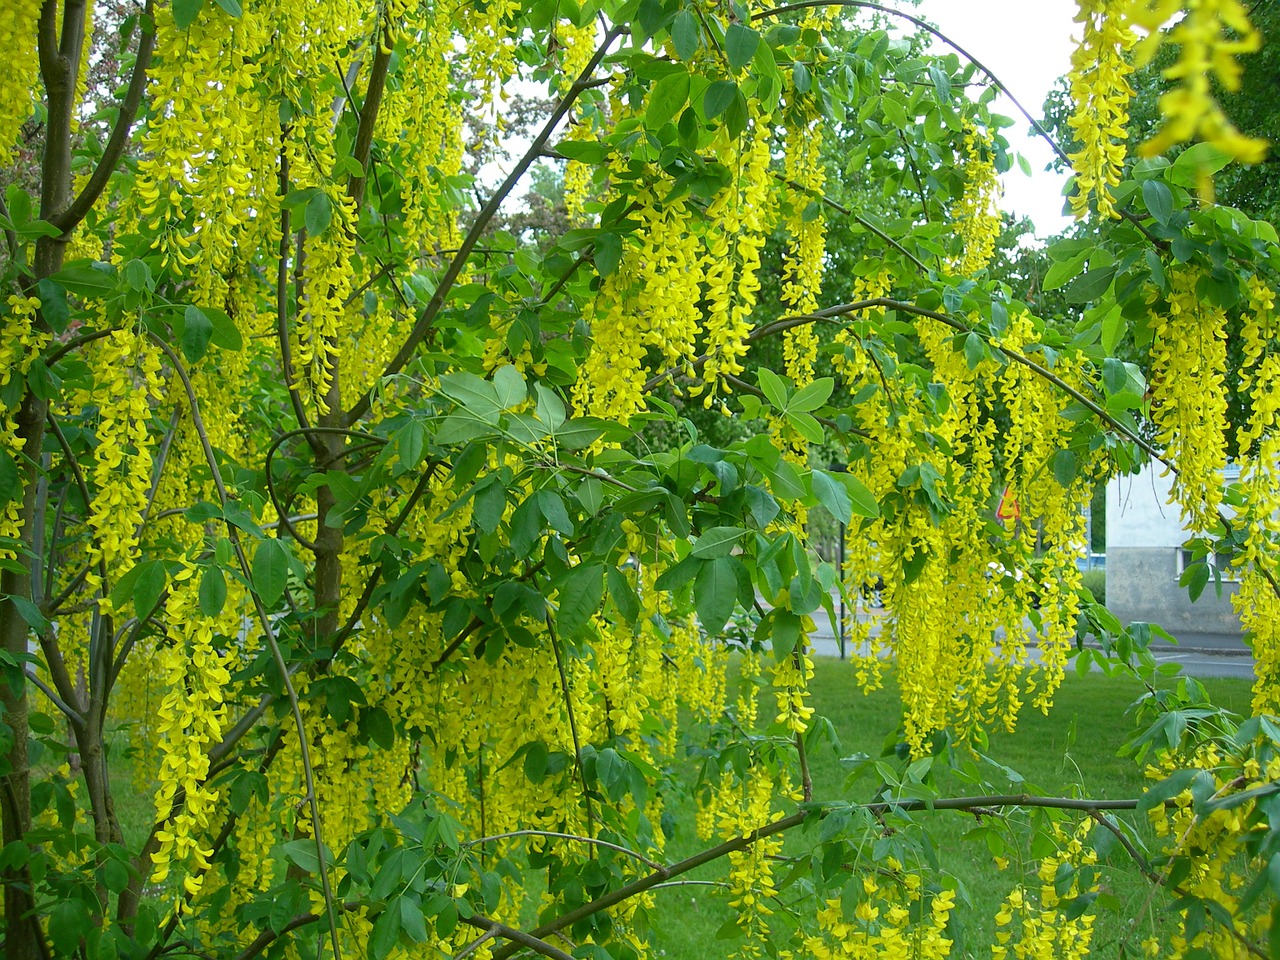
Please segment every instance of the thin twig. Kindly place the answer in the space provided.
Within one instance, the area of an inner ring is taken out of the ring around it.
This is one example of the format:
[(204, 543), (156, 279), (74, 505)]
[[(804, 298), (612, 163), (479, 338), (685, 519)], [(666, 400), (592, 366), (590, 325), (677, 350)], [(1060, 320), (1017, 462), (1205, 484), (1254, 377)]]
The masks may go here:
[[(287, 664), (272, 627), (270, 617), (256, 589), (251, 588), (249, 592), (267, 644), (280, 675), (290, 706), (298, 736), (300, 760), (308, 793), (307, 801), (310, 809), (320, 877), (335, 960), (341, 960), (341, 951), (337, 930), (334, 900), (323, 839), (323, 827), (305, 723), (302, 717), (297, 693)], [(223, 509), (231, 502), (200, 413), (198, 399), (187, 372), (170, 346), (153, 333), (148, 335), (166, 354), (185, 390), (193, 421)], [(252, 584), (252, 571), (234, 524), (226, 520), (227, 533), (246, 581)]]
[(505, 833), (478, 838), (467, 842), (463, 846), (470, 847), (510, 839), (525, 837), (539, 837), (560, 839), (598, 846), (618, 852), (637, 860), (656, 872), (665, 870), (664, 866), (629, 848), (593, 837), (560, 832), (532, 829), (522, 829)]
[(556, 628), (549, 612), (545, 618), (555, 659), (575, 753), (575, 764), (582, 788), (584, 808), (587, 821), (588, 835), (594, 837), (596, 831), (589, 788), (586, 779), (581, 746), (573, 703)]

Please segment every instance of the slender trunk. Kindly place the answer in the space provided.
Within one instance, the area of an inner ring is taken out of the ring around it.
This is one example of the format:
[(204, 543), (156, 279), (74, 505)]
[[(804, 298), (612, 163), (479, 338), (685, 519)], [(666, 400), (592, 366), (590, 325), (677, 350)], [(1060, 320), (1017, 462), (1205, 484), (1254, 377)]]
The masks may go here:
[[(2, 828), (0, 832), (5, 845), (22, 839), (31, 826), (30, 775), (27, 745), (29, 706), (25, 684), (17, 686), (0, 682), (0, 696), (4, 709), (3, 719), (12, 736), (3, 783)], [(5, 960), (36, 960), (42, 956), (39, 927), (30, 916), (34, 903), (25, 866), (7, 869), (0, 877), (4, 884)], [(30, 598), (32, 594), (32, 574), (29, 557), (20, 557), (21, 568), (6, 567), (0, 574), (0, 592), (7, 598), (0, 602), (0, 640), (6, 653), (22, 662), (29, 652), (28, 640), (30, 627), (15, 604), (7, 597)], [(43, 441), (47, 404), (28, 392), (18, 412), (17, 431), (25, 451), (38, 451)], [(24, 473), (20, 542), (30, 548), (38, 488), (35, 462), (28, 460)]]
[[(75, 106), (74, 93), (85, 29), (85, 0), (44, 0), (38, 26), (39, 61), (47, 98), (46, 138), (41, 175), (40, 218), (50, 221), (71, 203), (71, 124)], [(22, 505), (19, 520), (20, 568), (0, 572), (0, 590), (7, 598), (0, 602), (0, 643), (10, 656), (25, 658), (29, 652), (29, 626), (9, 596), (29, 600), (33, 597), (34, 557), (42, 554), (35, 542), (35, 515), (39, 496), (38, 469), (46, 428), (48, 404), (28, 389), (17, 412), (16, 425), (24, 460)], [(7, 683), (0, 685), (0, 699), (12, 738), (3, 783), (1, 838), (7, 844), (21, 839), (31, 826), (30, 774), (27, 744), (29, 733), (29, 705), (25, 684), (16, 689)], [(34, 913), (34, 901), (25, 867), (19, 876), (4, 874), (5, 960), (40, 960), (45, 954), (43, 935)], [(61, 269), (68, 237), (41, 237), (36, 243), (32, 282), (49, 276)], [(60, 32), (57, 19), (60, 5), (63, 13)], [(37, 317), (40, 328), (46, 328), (42, 317)]]

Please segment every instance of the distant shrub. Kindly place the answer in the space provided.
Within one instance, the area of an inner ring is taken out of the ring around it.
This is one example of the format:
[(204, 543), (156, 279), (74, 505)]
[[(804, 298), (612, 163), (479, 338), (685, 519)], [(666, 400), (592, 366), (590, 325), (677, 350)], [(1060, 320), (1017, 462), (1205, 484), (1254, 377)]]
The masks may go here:
[(1099, 603), (1106, 604), (1106, 578), (1104, 570), (1089, 570), (1082, 573), (1083, 586), (1089, 589)]

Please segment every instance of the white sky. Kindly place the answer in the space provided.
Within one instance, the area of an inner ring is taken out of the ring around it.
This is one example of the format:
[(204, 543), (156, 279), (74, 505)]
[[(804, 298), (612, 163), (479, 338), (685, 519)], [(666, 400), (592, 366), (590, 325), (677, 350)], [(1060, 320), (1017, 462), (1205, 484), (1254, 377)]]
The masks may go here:
[[(1078, 37), (1078, 27), (1072, 21), (1077, 8), (1074, 0), (923, 0), (915, 9), (904, 3), (900, 8), (932, 23), (991, 70), (1037, 120), (1041, 119), (1043, 99), (1058, 78), (1069, 71), (1074, 32)], [(1014, 213), (1031, 217), (1041, 237), (1061, 231), (1072, 221), (1061, 214), (1065, 176), (1043, 170), (1053, 155), (1040, 138), (1026, 136), (1030, 126), (1003, 95), (995, 103), (995, 110), (1018, 121), (1004, 132), (1014, 150), (1027, 156), (1034, 173), (1029, 179), (1016, 166), (1002, 178), (1004, 190), (1003, 208)]]

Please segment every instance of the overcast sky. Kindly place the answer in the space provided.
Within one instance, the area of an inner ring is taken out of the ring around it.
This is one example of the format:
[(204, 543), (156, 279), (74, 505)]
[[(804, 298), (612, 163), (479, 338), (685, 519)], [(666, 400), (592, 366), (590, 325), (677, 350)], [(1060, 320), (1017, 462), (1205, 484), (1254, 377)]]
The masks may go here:
[[(1072, 21), (1077, 7), (1073, 0), (923, 0), (917, 9), (902, 3), (902, 9), (933, 22), (943, 32), (994, 72), (1034, 117), (1040, 119), (1045, 95), (1070, 67), (1070, 54), (1079, 29)], [(1030, 126), (1003, 96), (996, 102), (996, 111), (1018, 119), (1015, 126), (1005, 131), (1013, 149), (1028, 156), (1034, 175), (1028, 179), (1017, 167), (1003, 177), (1004, 193), (1003, 208), (1032, 218), (1041, 237), (1063, 230), (1071, 220), (1061, 215), (1064, 176), (1043, 171), (1053, 154), (1041, 140), (1025, 136)]]

